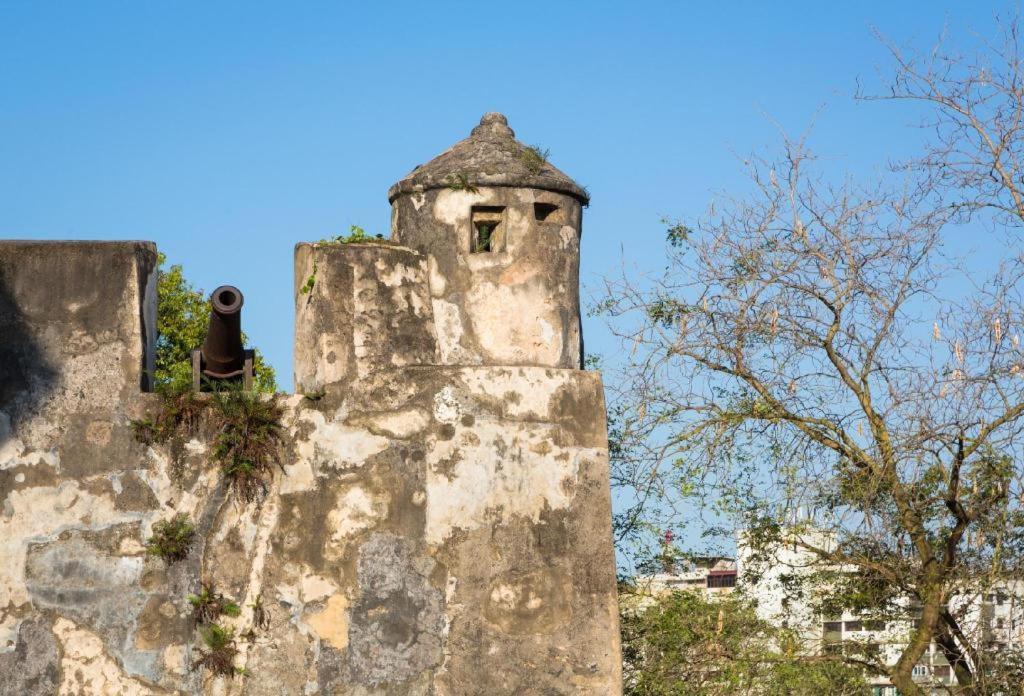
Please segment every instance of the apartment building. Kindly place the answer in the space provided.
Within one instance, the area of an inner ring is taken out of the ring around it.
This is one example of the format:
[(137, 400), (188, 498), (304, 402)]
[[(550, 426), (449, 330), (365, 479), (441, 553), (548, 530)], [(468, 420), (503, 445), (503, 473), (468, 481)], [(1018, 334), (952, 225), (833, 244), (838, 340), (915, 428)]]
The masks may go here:
[(637, 584), (647, 593), (656, 595), (679, 590), (702, 592), (712, 595), (730, 593), (735, 589), (737, 582), (737, 568), (735, 559), (723, 556), (702, 556), (687, 558), (659, 558), (642, 569)]
[[(753, 573), (752, 552), (741, 533), (737, 538), (737, 557), (708, 556), (679, 559), (662, 557), (640, 569), (637, 585), (649, 597), (680, 590), (702, 593), (712, 597), (740, 591), (754, 600), (760, 617), (777, 625), (796, 630), (803, 635), (809, 650), (822, 653), (873, 654), (889, 665), (896, 663), (920, 617), (920, 609), (908, 603), (904, 616), (896, 620), (845, 612), (839, 615), (823, 616), (816, 612), (810, 599), (787, 591), (794, 579), (815, 572), (815, 557), (797, 544), (783, 545)], [(963, 593), (952, 602), (964, 630), (989, 651), (1024, 646), (1024, 584), (1007, 584), (1000, 589)], [(954, 671), (939, 646), (932, 642), (914, 669), (915, 680), (939, 693), (956, 684)], [(884, 675), (868, 676), (874, 696), (895, 696), (896, 690)], [(828, 548), (832, 542), (824, 532), (804, 532), (804, 539), (818, 548)]]
[[(874, 616), (845, 612), (841, 615), (823, 616), (815, 611), (809, 597), (794, 596), (786, 590), (794, 577), (806, 576), (817, 569), (815, 556), (796, 543), (784, 544), (777, 549), (768, 563), (763, 563), (757, 574), (750, 572), (752, 553), (742, 532), (737, 536), (737, 582), (744, 592), (755, 600), (759, 617), (801, 631), (810, 649), (824, 653), (875, 654), (887, 665), (895, 665), (920, 618), (920, 609), (909, 601), (900, 620), (884, 620)], [(965, 633), (976, 643), (989, 651), (1024, 646), (1024, 585), (1007, 583), (998, 589), (960, 593), (951, 603)], [(956, 685), (955, 675), (941, 648), (932, 642), (914, 669), (913, 676), (922, 686), (931, 687), (938, 693), (945, 693), (944, 687)], [(800, 537), (813, 547), (828, 549), (835, 543), (824, 531), (804, 531)], [(896, 690), (884, 676), (872, 675), (868, 679), (876, 696), (895, 696)]]

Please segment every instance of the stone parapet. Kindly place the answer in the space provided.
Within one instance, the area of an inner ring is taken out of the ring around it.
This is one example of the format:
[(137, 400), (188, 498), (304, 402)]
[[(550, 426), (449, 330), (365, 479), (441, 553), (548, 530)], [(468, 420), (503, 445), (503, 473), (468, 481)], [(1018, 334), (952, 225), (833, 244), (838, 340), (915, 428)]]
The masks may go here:
[(329, 384), (353, 382), (379, 370), (412, 365), (427, 365), (436, 363), (436, 341), (426, 278), (426, 261), (419, 253), (402, 246), (383, 244), (299, 243), (295, 252), (295, 339), (294, 364), (296, 392), (313, 393)]
[(68, 441), (77, 439), (69, 468), (96, 469), (103, 466), (103, 451), (110, 443), (112, 422), (123, 418), (124, 406), (148, 386), (153, 367), (156, 332), (156, 248), (152, 242), (61, 242), (0, 240), (0, 468), (23, 448), (52, 450), (69, 447)]

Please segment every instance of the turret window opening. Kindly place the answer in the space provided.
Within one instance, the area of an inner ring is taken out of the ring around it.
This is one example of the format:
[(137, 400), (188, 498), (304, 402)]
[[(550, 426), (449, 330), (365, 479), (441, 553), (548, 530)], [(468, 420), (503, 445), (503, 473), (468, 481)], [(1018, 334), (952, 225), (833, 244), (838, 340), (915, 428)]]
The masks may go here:
[(478, 253), (497, 252), (505, 250), (505, 208), (500, 206), (476, 206), (472, 207), (470, 249), (471, 253)]
[(556, 215), (559, 211), (559, 206), (548, 203), (534, 203), (534, 215), (536, 220), (540, 222), (556, 222), (561, 223), (560, 215)]

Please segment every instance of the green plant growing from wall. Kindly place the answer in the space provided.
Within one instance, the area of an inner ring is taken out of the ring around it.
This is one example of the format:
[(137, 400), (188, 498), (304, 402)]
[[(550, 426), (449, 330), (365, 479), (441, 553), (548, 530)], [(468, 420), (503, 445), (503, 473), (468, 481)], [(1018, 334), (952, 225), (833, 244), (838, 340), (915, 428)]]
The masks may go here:
[(316, 274), (318, 269), (316, 261), (314, 259), (312, 271), (304, 283), (300, 288), (299, 292), (302, 294), (309, 294), (312, 290), (316, 281)]
[(193, 437), (198, 433), (206, 403), (199, 395), (192, 391), (190, 383), (187, 388), (181, 389), (171, 383), (161, 387), (162, 402), (160, 410), (154, 415), (131, 421), (132, 428), (136, 439), (146, 445), (165, 442), (174, 436)]
[(156, 413), (131, 422), (137, 440), (146, 444), (162, 443), (169, 440), (174, 443), (199, 434), (200, 428), (212, 434), (210, 457), (221, 469), (230, 487), (246, 502), (256, 500), (267, 488), (267, 483), (274, 465), (282, 469), (280, 451), (283, 439), (283, 409), (276, 395), (268, 396), (242, 390), (237, 384), (217, 385), (213, 393), (200, 395), (189, 391), (163, 394), (160, 406)]
[(252, 609), (252, 622), (248, 630), (239, 636), (251, 643), (255, 642), (257, 635), (257, 630), (265, 631), (269, 630), (271, 625), (270, 614), (263, 603), (261, 595), (257, 595), (252, 604), (250, 605)]
[(256, 395), (235, 389), (214, 392), (211, 403), (214, 413), (216, 434), (211, 445), (211, 458), (219, 465), (229, 484), (242, 499), (248, 502), (256, 499), (266, 491), (269, 478), (275, 465), (283, 469), (280, 460), (280, 451), (282, 443), (282, 409), (276, 398), (264, 399)]
[(535, 145), (531, 146), (523, 147), (519, 154), (519, 159), (533, 175), (541, 172), (544, 166), (548, 161), (550, 151), (539, 146)]
[(262, 595), (257, 595), (252, 605), (253, 613), (253, 629), (258, 628), (262, 630), (268, 630), (270, 627), (270, 616), (269, 612), (265, 607), (262, 600)]
[[(387, 246), (396, 244), (393, 240), (387, 239), (381, 234), (372, 235), (368, 233), (359, 225), (350, 225), (350, 233), (346, 235), (340, 235), (319, 240), (317, 245), (370, 244), (375, 244)], [(318, 268), (314, 260), (312, 271), (298, 291), (302, 294), (310, 294), (317, 281), (316, 276)]]
[[(166, 267), (166, 256), (161, 253), (158, 257), (159, 265), (157, 291), (157, 333), (154, 381), (156, 390), (177, 393), (191, 388), (192, 380), (191, 351), (200, 346), (205, 338), (211, 307), (209, 297), (195, 288), (185, 279), (182, 265), (176, 264)], [(274, 392), (276, 388), (275, 371), (265, 361), (260, 351), (256, 348), (254, 362), (254, 389), (263, 392)], [(243, 332), (243, 344), (249, 341)]]
[(448, 189), (455, 191), (464, 191), (470, 193), (477, 193), (478, 189), (469, 180), (467, 174), (463, 171), (449, 173), (445, 178), (445, 183)]
[(206, 649), (201, 654), (199, 658), (193, 662), (193, 669), (204, 667), (217, 675), (226, 676), (238, 674), (244, 674), (244, 670), (235, 667), (234, 662), (238, 652), (234, 637), (234, 630), (215, 624), (201, 628), (200, 632)]
[(357, 225), (350, 225), (350, 233), (347, 235), (340, 235), (319, 240), (318, 244), (325, 245), (350, 244), (371, 244), (392, 245), (394, 242), (386, 238), (381, 234), (372, 235), (366, 232), (365, 229)]
[(239, 605), (214, 589), (213, 585), (204, 583), (198, 594), (189, 594), (187, 598), (193, 608), (193, 618), (197, 624), (212, 624), (222, 615), (236, 617), (240, 615), (241, 609)]
[(171, 519), (153, 523), (153, 534), (146, 543), (147, 553), (159, 557), (169, 564), (183, 559), (187, 556), (196, 533), (196, 529), (186, 514), (177, 514)]

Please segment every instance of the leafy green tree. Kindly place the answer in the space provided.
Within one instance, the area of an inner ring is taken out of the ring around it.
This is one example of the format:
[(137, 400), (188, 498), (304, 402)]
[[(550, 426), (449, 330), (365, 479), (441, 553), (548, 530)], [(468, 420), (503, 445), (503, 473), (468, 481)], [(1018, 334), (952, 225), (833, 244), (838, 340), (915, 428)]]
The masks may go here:
[(658, 596), (635, 593), (625, 586), (621, 592), (621, 622), (625, 691), (628, 696), (740, 696), (747, 694), (762, 696), (810, 696), (814, 695), (851, 696), (870, 693), (859, 670), (833, 658), (812, 656), (798, 650), (797, 635), (758, 618), (752, 603), (737, 593), (711, 599), (694, 592), (678, 591)]
[[(175, 264), (165, 268), (166, 256), (159, 253), (157, 327), (158, 331), (154, 379), (157, 390), (175, 392), (190, 389), (192, 381), (191, 352), (202, 344), (206, 333), (211, 307), (210, 298), (201, 291), (196, 289), (185, 279), (181, 265)], [(254, 385), (257, 391), (273, 393), (276, 389), (275, 371), (256, 349), (254, 363), (255, 376)], [(243, 332), (243, 345), (249, 340)]]

